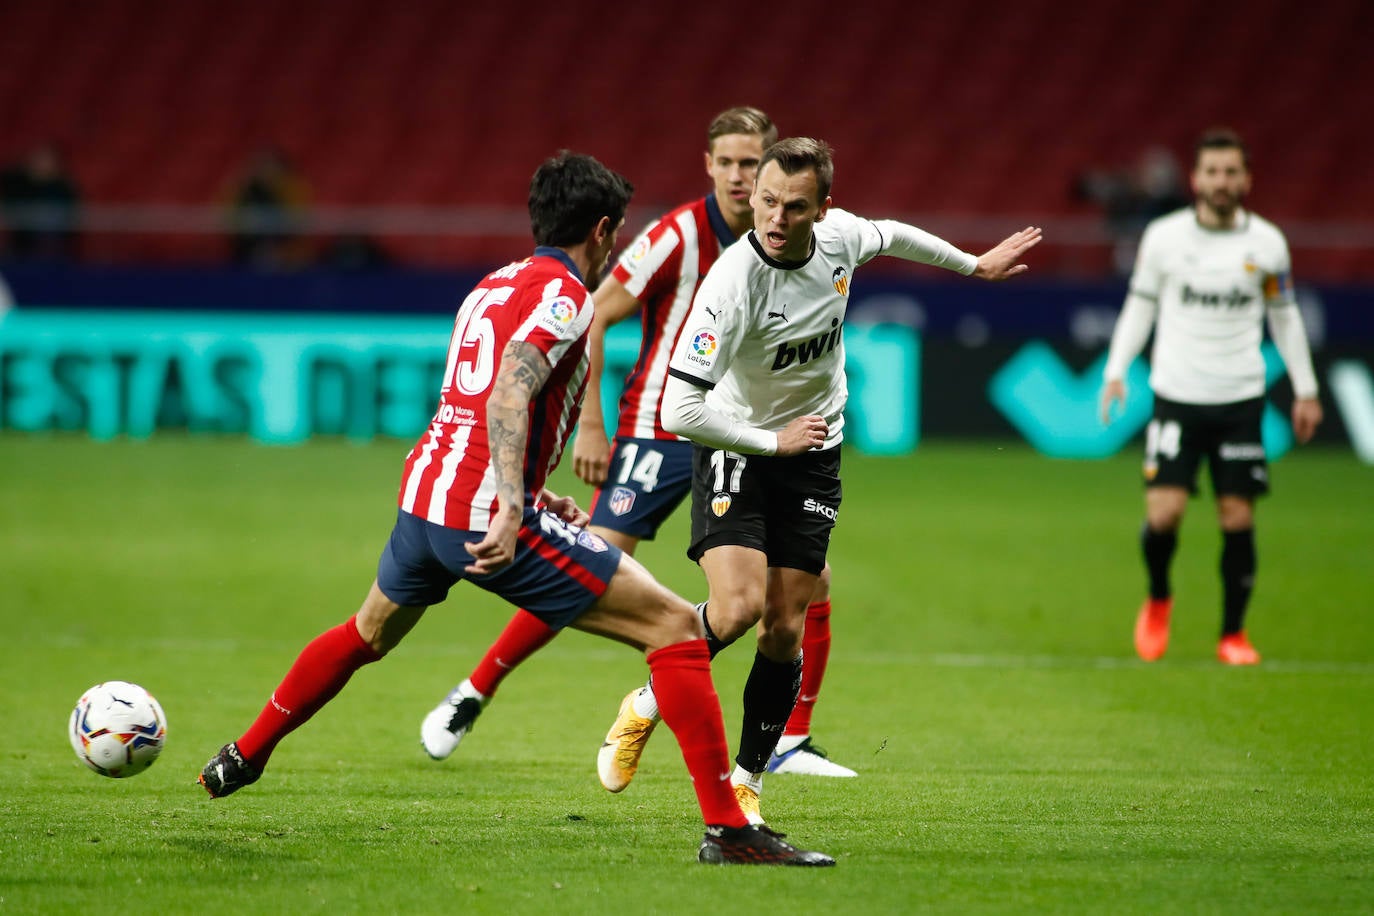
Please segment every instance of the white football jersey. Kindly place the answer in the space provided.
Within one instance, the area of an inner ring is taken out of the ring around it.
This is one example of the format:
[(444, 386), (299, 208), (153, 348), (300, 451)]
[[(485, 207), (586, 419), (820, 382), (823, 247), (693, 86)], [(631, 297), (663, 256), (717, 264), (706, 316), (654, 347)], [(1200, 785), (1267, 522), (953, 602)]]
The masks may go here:
[(721, 254), (700, 286), (670, 361), (669, 373), (708, 390), (706, 406), (748, 426), (777, 431), (799, 415), (820, 414), (830, 426), (824, 449), (838, 445), (843, 439), (843, 413), (847, 400), (843, 328), (854, 270), (882, 252), (885, 238), (876, 223), (833, 207), (814, 227), (815, 246), (808, 260), (794, 265), (776, 261), (764, 253), (753, 231)]
[(1283, 234), (1274, 224), (1246, 210), (1237, 214), (1237, 228), (1216, 231), (1201, 226), (1192, 207), (1154, 219), (1144, 232), (1129, 292), (1158, 304), (1152, 357), (1151, 386), (1158, 395), (1177, 402), (1200, 404), (1227, 403), (1259, 397), (1265, 393), (1265, 369), (1261, 348), (1266, 307), (1296, 307), (1290, 276), (1290, 254)]

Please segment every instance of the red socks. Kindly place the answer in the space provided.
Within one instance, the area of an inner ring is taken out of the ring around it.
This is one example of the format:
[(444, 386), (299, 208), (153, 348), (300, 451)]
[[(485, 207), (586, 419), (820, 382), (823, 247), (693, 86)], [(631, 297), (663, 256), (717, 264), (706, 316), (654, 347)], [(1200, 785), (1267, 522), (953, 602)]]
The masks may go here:
[(691, 776), (705, 823), (743, 828), (747, 821), (740, 809), (729, 778), (732, 768), (729, 759), (720, 703), (711, 678), (709, 653), (704, 638), (670, 645), (647, 655), (655, 694), (663, 720), (674, 733)]
[(261, 772), (278, 743), (289, 733), (307, 721), (340, 691), (357, 669), (382, 657), (359, 634), (354, 616), (345, 622), (321, 634), (306, 646), (251, 727), (236, 743), (245, 760)]
[(472, 686), (489, 699), (493, 695), (507, 674), (531, 655), (551, 641), (557, 632), (528, 611), (520, 609), (512, 618), (469, 677)]
[(810, 734), (812, 713), (818, 696), (830, 653), (831, 639), (830, 619), (831, 604), (828, 599), (808, 605), (802, 644), (803, 656), (802, 681), (797, 701), (784, 730), (783, 735), (805, 736)]

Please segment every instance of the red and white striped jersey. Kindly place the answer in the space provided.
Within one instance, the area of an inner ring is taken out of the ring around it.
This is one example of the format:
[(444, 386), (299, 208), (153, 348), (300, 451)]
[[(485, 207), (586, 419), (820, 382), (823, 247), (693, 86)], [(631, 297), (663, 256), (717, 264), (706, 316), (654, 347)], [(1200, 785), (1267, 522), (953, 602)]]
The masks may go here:
[(523, 469), (526, 507), (531, 505), (559, 460), (579, 416), (587, 374), (587, 335), (593, 314), (593, 302), (571, 260), (560, 249), (539, 247), (532, 258), (513, 263), (488, 275), (466, 298), (457, 313), (447, 355), (443, 385), (434, 419), (406, 459), (398, 500), (400, 508), (433, 523), (460, 530), (487, 531), (497, 507), (497, 480), (490, 453), (486, 405), (505, 346), (512, 340), (523, 340), (541, 349), (553, 368), (551, 376), (529, 405), (529, 434)]
[(612, 274), (641, 304), (642, 341), (636, 364), (626, 379), (620, 402), (616, 436), (632, 438), (679, 439), (662, 428), (659, 414), (669, 361), (698, 286), (723, 249), (735, 241), (713, 194), (668, 212), (640, 233), (617, 262)]

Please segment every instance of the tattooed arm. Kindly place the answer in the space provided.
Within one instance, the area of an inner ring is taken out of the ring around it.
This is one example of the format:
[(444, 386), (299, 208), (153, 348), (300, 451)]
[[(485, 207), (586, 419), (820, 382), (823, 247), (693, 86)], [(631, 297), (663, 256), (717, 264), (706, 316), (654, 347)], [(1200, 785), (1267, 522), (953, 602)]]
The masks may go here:
[(512, 562), (524, 506), (524, 458), (528, 442), (529, 404), (553, 372), (545, 353), (526, 341), (512, 340), (506, 344), (492, 390), (487, 402), (488, 441), (496, 479), (498, 510), (485, 537), (479, 542), (464, 545), (474, 558), (474, 564), (465, 568), (471, 574), (491, 574)]

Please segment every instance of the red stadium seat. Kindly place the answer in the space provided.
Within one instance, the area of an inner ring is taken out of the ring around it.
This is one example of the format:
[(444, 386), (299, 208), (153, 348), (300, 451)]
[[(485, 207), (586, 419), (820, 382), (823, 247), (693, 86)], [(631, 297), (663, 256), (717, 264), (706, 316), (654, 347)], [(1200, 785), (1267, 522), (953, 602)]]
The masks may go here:
[[(1248, 137), (1256, 167), (1255, 208), (1279, 221), (1368, 221), (1374, 205), (1369, 174), (1352, 163), (1374, 138), (1374, 125), (1354, 102), (1374, 78), (1363, 37), (1374, 31), (1374, 7), (1359, 0), (1331, 0), (1316, 9), (1293, 0), (1221, 0), (1201, 8), (1187, 0), (1069, 5), (1037, 0), (969, 6), (957, 0), (932, 0), (915, 8), (895, 0), (874, 0), (840, 25), (822, 0), (801, 0), (763, 29), (725, 0), (622, 7), (594, 19), (581, 8), (535, 0), (512, 7), (415, 0), (393, 10), (367, 0), (250, 0), (210, 6), (158, 0), (106, 0), (100, 3), (9, 3), (0, 10), (0, 156), (11, 159), (39, 140), (61, 143), (89, 201), (214, 204), (254, 150), (271, 143), (288, 151), (320, 204), (403, 206), (521, 205), (524, 185), (537, 162), (562, 146), (590, 152), (629, 175), (637, 187), (636, 206), (666, 207), (706, 190), (698, 156), (709, 116), (728, 105), (754, 103), (773, 114), (784, 133), (823, 136), (838, 150), (837, 203), (873, 215), (1092, 216), (1093, 210), (1071, 192), (1077, 175), (1090, 168), (1127, 167), (1149, 146), (1163, 144), (1186, 160), (1192, 138), (1210, 123), (1227, 122)], [(1324, 269), (1369, 271), (1344, 253), (1310, 260)], [(401, 239), (401, 255), (465, 247)]]

